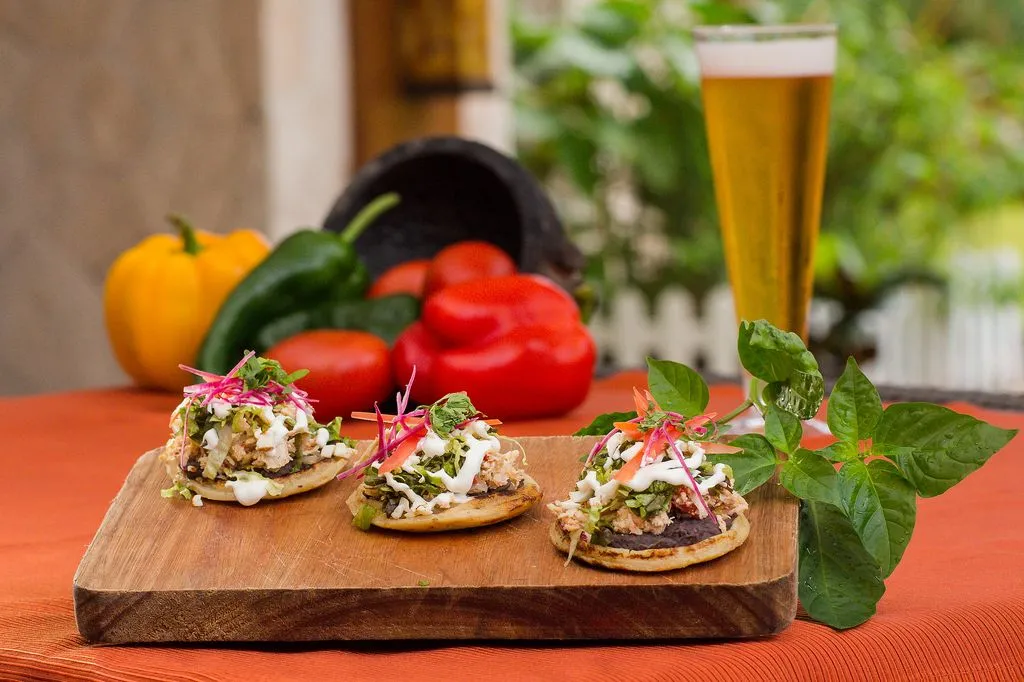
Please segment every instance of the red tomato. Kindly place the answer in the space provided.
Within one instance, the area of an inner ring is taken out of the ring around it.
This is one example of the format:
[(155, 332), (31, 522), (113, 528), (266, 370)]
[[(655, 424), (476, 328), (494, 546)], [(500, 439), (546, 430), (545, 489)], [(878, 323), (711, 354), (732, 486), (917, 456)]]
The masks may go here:
[(463, 241), (447, 247), (439, 252), (431, 261), (426, 275), (425, 296), (427, 297), (449, 286), (479, 279), (503, 276), (515, 274), (517, 270), (515, 262), (504, 250), (490, 243), (479, 241)]
[(291, 372), (304, 368), (309, 370), (309, 374), (296, 382), (297, 387), (308, 392), (310, 398), (316, 400), (313, 406), (317, 420), (322, 423), (339, 416), (347, 419), (353, 411), (371, 409), (375, 401), (383, 401), (388, 398), (394, 385), (390, 363), (388, 345), (381, 339), (366, 332), (346, 330), (315, 330), (301, 333), (284, 340), (267, 351), (264, 355), (278, 361), (286, 371)]
[(430, 261), (426, 259), (418, 259), (404, 262), (389, 268), (376, 279), (366, 295), (370, 299), (397, 294), (409, 294), (422, 299), (426, 276)]

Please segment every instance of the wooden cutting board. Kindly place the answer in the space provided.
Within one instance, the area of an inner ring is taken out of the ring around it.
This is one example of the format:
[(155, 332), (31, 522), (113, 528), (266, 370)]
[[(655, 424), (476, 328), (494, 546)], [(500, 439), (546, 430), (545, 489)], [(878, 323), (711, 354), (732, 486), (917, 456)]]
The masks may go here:
[(772, 483), (749, 495), (751, 532), (744, 546), (712, 562), (662, 574), (627, 574), (565, 562), (547, 538), (552, 517), (543, 505), (567, 494), (581, 467), (578, 459), (595, 441), (566, 437), (520, 438), (528, 456), (528, 470), (544, 490), (544, 501), (519, 518), (487, 528), (428, 535), (356, 530), (344, 503), (357, 481), (333, 482), (313, 492), (248, 508), (209, 501), (200, 509), (181, 499), (162, 499), (158, 491), (169, 483), (154, 449), (138, 459), (83, 558), (73, 581), (78, 629), (87, 640), (111, 643), (140, 642), (509, 639), (635, 639), (746, 637), (774, 634), (791, 624), (796, 610), (797, 502)]

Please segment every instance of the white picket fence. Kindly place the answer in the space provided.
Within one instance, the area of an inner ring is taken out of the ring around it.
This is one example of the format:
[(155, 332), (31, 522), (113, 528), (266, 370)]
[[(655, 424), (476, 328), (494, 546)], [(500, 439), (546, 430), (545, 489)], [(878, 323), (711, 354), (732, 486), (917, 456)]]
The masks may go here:
[[(892, 385), (993, 392), (1024, 392), (1024, 316), (1017, 302), (998, 302), (989, 295), (994, 286), (1015, 286), (1021, 279), (1020, 261), (1016, 256), (960, 253), (949, 284), (949, 295), (925, 286), (908, 286), (890, 295), (879, 309), (863, 316), (861, 332), (877, 343), (877, 357), (862, 368), (874, 382)], [(590, 324), (601, 351), (620, 367), (642, 367), (648, 355), (694, 365), (701, 359), (704, 370), (732, 376), (740, 372), (736, 352), (736, 327), (731, 291), (724, 286), (712, 290), (700, 304), (684, 288), (668, 288), (657, 299), (651, 311), (639, 291), (622, 290)], [(811, 329), (827, 329), (835, 320), (835, 309), (826, 302), (816, 301), (811, 305)]]

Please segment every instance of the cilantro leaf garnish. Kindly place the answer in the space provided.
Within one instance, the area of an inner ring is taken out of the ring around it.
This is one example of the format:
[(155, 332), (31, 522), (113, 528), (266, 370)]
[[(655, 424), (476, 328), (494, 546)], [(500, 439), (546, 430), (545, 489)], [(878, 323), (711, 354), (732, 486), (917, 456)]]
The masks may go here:
[(291, 384), (304, 377), (310, 372), (306, 369), (301, 369), (291, 373), (286, 372), (278, 361), (253, 355), (239, 370), (237, 375), (243, 382), (247, 390), (258, 390), (262, 389), (272, 382), (276, 382), (285, 388), (286, 393), (291, 390)]
[[(837, 442), (815, 451), (800, 447), (802, 428), (800, 420), (814, 417), (824, 399), (824, 382), (816, 361), (798, 336), (761, 321), (741, 323), (737, 349), (742, 365), (755, 379), (749, 399), (714, 423), (720, 434), (732, 420), (754, 405), (765, 415), (765, 435), (749, 434), (730, 441), (743, 452), (707, 455), (709, 460), (730, 466), (735, 490), (744, 495), (776, 477), (780, 484), (801, 501), (798, 594), (808, 614), (838, 630), (856, 626), (871, 617), (885, 589), (884, 581), (896, 568), (910, 540), (915, 523), (917, 498), (938, 496), (968, 476), (1016, 436), (1017, 431), (1001, 429), (945, 407), (924, 403), (893, 404), (883, 409), (877, 390), (851, 358), (829, 397), (827, 423)], [(652, 409), (638, 425), (642, 431), (654, 428), (667, 416), (662, 410), (688, 415), (703, 411), (707, 403), (706, 387), (697, 373), (679, 363), (649, 359), (648, 385), (660, 409)], [(605, 435), (615, 423), (635, 420), (636, 412), (601, 415), (574, 435)], [(623, 503), (640, 516), (661, 509), (662, 499), (649, 493), (628, 497)]]
[(647, 431), (655, 429), (667, 418), (666, 413), (661, 411), (651, 410), (647, 414), (639, 423), (640, 430)]
[(479, 414), (465, 392), (448, 394), (433, 404), (429, 409), (430, 426), (440, 437), (447, 438), (458, 425)]

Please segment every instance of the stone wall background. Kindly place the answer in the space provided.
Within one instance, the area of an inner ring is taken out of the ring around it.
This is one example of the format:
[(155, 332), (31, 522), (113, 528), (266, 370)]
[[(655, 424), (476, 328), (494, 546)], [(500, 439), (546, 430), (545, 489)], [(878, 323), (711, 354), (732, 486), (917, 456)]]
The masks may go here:
[(21, 394), (124, 382), (108, 346), (101, 312), (104, 275), (117, 254), (151, 233), (166, 229), (162, 218), (170, 211), (183, 213), (200, 228), (221, 233), (241, 226), (265, 228), (263, 120), (260, 88), (259, 3), (249, 0), (0, 0), (0, 394)]

